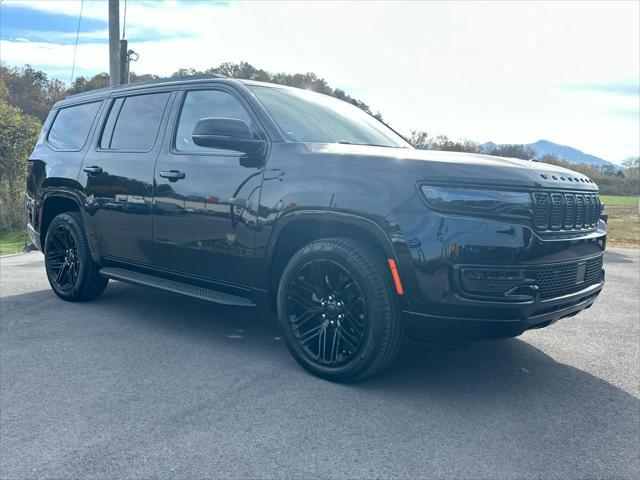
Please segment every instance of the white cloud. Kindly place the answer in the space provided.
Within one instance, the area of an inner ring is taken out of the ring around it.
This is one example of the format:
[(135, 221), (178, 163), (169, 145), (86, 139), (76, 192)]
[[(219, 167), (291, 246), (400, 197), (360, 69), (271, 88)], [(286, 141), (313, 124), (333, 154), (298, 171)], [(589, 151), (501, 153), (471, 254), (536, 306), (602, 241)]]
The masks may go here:
[[(639, 3), (503, 3), (374, 2), (370, 3), (277, 3), (269, 2), (241, 3), (212, 7), (205, 3), (177, 2), (129, 2), (127, 8), (127, 29), (131, 47), (140, 53), (140, 61), (134, 65), (134, 71), (169, 74), (181, 67), (207, 68), (223, 61), (246, 61), (270, 71), (303, 72), (312, 71), (326, 78), (332, 85), (354, 85), (360, 90), (357, 96), (382, 113), (391, 124), (405, 133), (412, 128), (482, 141), (511, 142), (530, 142), (544, 137), (616, 161), (639, 152), (638, 97), (567, 88), (563, 85), (638, 83), (640, 67)], [(12, 64), (72, 65), (72, 47), (36, 43), (1, 42), (2, 59)], [(87, 43), (79, 45), (77, 64), (85, 70), (107, 71), (107, 45)], [(77, 16), (78, 6), (75, 2), (28, 2), (21, 5)], [(85, 16), (106, 19), (106, 2), (85, 2)], [(135, 38), (151, 28), (170, 37), (163, 40), (137, 42)]]

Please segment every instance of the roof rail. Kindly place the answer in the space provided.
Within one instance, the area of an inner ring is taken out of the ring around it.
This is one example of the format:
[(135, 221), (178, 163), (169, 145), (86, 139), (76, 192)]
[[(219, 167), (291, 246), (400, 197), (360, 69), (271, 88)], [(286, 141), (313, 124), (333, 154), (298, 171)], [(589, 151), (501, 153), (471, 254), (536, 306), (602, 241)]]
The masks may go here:
[(197, 75), (190, 75), (184, 76), (166, 77), (134, 82), (130, 83), (90, 90), (74, 94), (65, 98), (74, 98), (86, 95), (110, 91), (116, 91), (141, 86), (178, 82), (181, 82), (193, 80), (202, 80), (224, 78), (228, 78), (224, 75), (218, 74), (201, 74)]
[(226, 78), (226, 76), (219, 74), (200, 74), (196, 75), (192, 75), (169, 77), (165, 77), (148, 80), (140, 81), (135, 81), (131, 83), (121, 84), (110, 88), (116, 89), (127, 88), (127, 87), (147, 85), (158, 84), (173, 82), (193, 80), (200, 80), (222, 78)]

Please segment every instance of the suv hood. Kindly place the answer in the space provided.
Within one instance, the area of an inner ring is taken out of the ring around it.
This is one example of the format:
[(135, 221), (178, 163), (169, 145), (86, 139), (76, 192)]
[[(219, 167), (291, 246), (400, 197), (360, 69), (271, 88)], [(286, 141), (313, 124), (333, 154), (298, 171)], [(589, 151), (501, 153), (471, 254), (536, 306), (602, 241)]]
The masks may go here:
[(584, 190), (596, 191), (598, 187), (594, 182), (584, 175), (566, 168), (539, 162), (471, 153), (448, 152), (440, 151), (339, 144), (313, 143), (305, 143), (306, 148), (315, 154), (338, 155), (364, 160), (368, 157), (372, 161), (393, 161), (401, 169), (407, 168), (415, 171), (415, 180), (464, 184), (538, 188)]

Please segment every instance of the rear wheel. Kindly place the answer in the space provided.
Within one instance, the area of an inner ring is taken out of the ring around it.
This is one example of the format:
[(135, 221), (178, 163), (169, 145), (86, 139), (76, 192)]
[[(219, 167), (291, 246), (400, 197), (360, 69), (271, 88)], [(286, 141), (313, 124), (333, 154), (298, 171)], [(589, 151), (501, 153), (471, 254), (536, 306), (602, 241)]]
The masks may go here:
[(53, 219), (47, 231), (44, 250), (45, 254), (45, 264), (47, 276), (52, 289), (60, 298), (70, 301), (81, 301), (93, 299), (101, 294), (107, 286), (108, 279), (99, 275), (97, 265), (93, 262), (80, 217), (77, 212), (61, 213)]
[(278, 294), (278, 316), (288, 348), (296, 360), (311, 373), (330, 380), (345, 382), (358, 381), (375, 374), (388, 365), (396, 357), (403, 335), (403, 327), (393, 291), (381, 256), (367, 244), (349, 238), (328, 238), (309, 243), (296, 253), (287, 264), (281, 279)]

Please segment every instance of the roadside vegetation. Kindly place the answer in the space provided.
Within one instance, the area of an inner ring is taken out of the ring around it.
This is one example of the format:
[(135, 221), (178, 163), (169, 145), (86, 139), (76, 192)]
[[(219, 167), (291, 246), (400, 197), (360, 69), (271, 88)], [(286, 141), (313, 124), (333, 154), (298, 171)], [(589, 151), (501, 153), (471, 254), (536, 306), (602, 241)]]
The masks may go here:
[(608, 226), (607, 245), (610, 247), (640, 248), (640, 225), (639, 202), (638, 196), (609, 196), (605, 195), (600, 197), (605, 206), (604, 213), (608, 214)]
[[(46, 74), (27, 65), (20, 68), (0, 63), (0, 253), (23, 249), (18, 245), (24, 238), (24, 220), (26, 215), (24, 207), (25, 183), (28, 156), (33, 148), (42, 124), (53, 104), (69, 95), (108, 86), (109, 74), (101, 73), (89, 78), (79, 76), (70, 87), (58, 79), (49, 79)], [(590, 177), (599, 185), (601, 194), (611, 200), (605, 202), (610, 219), (610, 229), (609, 245), (640, 247), (640, 233), (637, 198), (640, 193), (640, 156), (625, 160), (621, 168), (609, 166), (600, 168), (587, 164), (571, 164), (553, 155), (546, 155), (538, 159), (543, 162), (564, 166), (580, 172)], [(228, 77), (270, 82), (314, 90), (349, 102), (384, 122), (382, 114), (342, 90), (330, 86), (326, 80), (312, 73), (296, 74), (274, 73), (256, 68), (246, 62), (236, 63), (227, 63), (202, 71), (191, 69), (180, 69), (172, 75), (177, 77), (207, 74), (222, 74)], [(471, 152), (526, 159), (533, 158), (537, 153), (529, 147), (515, 144), (493, 145), (488, 148), (469, 140), (454, 140), (442, 135), (434, 137), (423, 131), (413, 131), (408, 140), (417, 148), (423, 149)], [(160, 78), (151, 74), (137, 75), (132, 73), (132, 82)], [(608, 197), (606, 195), (622, 195), (627, 197)]]
[(6, 255), (24, 252), (28, 237), (25, 229), (17, 229), (10, 232), (0, 235), (0, 255)]

